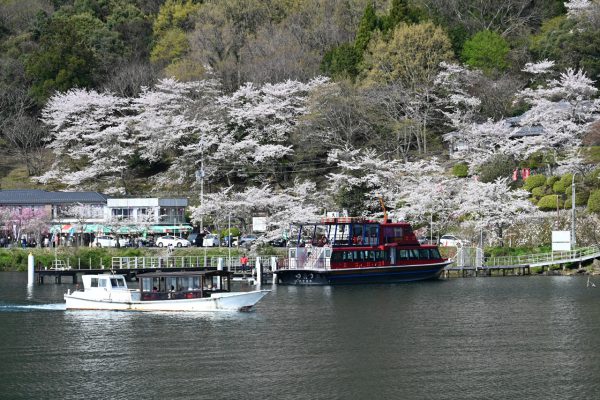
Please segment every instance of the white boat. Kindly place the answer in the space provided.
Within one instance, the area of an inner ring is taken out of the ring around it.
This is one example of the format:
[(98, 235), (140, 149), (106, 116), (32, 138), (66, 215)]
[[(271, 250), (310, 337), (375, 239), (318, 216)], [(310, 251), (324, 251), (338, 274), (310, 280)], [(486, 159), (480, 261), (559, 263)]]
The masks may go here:
[(124, 275), (114, 274), (82, 275), (83, 289), (69, 292), (64, 295), (67, 310), (123, 310), (146, 311), (246, 311), (250, 309), (270, 291), (260, 290), (245, 292), (230, 292), (232, 272), (224, 271), (187, 271), (185, 272), (155, 272), (138, 275), (140, 285), (140, 289), (128, 289)]

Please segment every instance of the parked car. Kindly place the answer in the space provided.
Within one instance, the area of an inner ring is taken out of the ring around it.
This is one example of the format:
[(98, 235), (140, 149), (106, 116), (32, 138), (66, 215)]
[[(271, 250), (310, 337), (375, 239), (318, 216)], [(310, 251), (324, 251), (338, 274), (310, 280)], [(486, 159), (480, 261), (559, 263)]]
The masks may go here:
[(233, 245), (232, 243), (234, 242), (234, 237), (232, 236), (224, 236), (221, 242), (221, 246), (225, 247), (229, 247)]
[(249, 234), (247, 235), (242, 235), (238, 240), (234, 240), (233, 242), (233, 246), (248, 247), (250, 247), (258, 238), (258, 236), (253, 234)]
[(269, 240), (266, 243), (271, 246), (274, 247), (286, 247), (288, 241), (282, 238), (274, 238)]
[(139, 241), (143, 247), (155, 247), (156, 245), (156, 244), (153, 238), (140, 238)]
[(203, 242), (203, 246), (206, 247), (218, 247), (220, 242), (219, 241), (219, 235), (215, 234), (208, 234), (204, 237)]
[[(117, 247), (117, 239), (111, 236), (98, 236), (94, 239), (94, 243), (93, 241), (95, 247)], [(126, 247), (130, 244), (129, 243), (128, 239), (123, 238), (119, 238), (118, 245), (121, 247)]]
[(191, 233), (188, 237), (187, 239), (190, 243), (191, 247), (192, 246), (200, 247), (203, 246), (203, 242), (204, 238), (206, 235), (202, 233)]
[(190, 246), (190, 242), (188, 240), (169, 235), (158, 238), (156, 241), (156, 245), (159, 247), (163, 247), (171, 245), (171, 246), (176, 247), (188, 247)]
[(466, 245), (468, 245), (470, 242), (466, 240), (458, 238), (457, 236), (451, 235), (443, 235), (440, 239), (440, 246), (449, 246), (460, 247)]

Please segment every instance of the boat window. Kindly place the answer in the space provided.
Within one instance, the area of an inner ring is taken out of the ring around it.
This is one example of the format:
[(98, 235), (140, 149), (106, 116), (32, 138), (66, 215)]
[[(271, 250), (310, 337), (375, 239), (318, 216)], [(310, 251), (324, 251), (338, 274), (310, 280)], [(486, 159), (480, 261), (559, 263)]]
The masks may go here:
[(193, 277), (189, 278), (191, 283), (190, 290), (196, 290), (200, 289), (200, 277), (196, 276), (197, 277)]
[(343, 258), (344, 252), (333, 252), (331, 255), (331, 259), (330, 257), (331, 262), (342, 262), (343, 260)]
[(419, 250), (420, 254), (420, 258), (423, 259), (428, 259), (430, 258), (430, 254), (429, 249), (421, 249)]
[(166, 280), (166, 287), (167, 291), (175, 291), (175, 290), (177, 287), (177, 278), (175, 277), (167, 277)]
[(439, 252), (438, 249), (430, 249), (431, 258), (436, 259), (440, 259), (441, 257)]
[(403, 228), (401, 227), (384, 227), (384, 239), (385, 243), (394, 243), (402, 241), (403, 233)]
[(99, 279), (99, 287), (107, 287), (107, 279)]
[(188, 277), (179, 277), (178, 280), (177, 287), (177, 291), (183, 291), (190, 290)]
[(91, 287), (98, 287), (98, 278), (91, 278), (91, 282), (90, 283)]
[(370, 225), (366, 225), (366, 233), (365, 235), (367, 244), (372, 245), (378, 245), (379, 243), (379, 230), (377, 225), (371, 224)]
[(363, 226), (361, 225), (356, 225), (356, 224), (352, 226), (352, 243), (355, 244), (362, 244), (363, 242)]
[(121, 278), (112, 278), (110, 279), (111, 283), (111, 286), (115, 288), (120, 287), (124, 287), (125, 285), (124, 280)]
[(153, 288), (152, 282), (152, 278), (142, 278), (142, 284), (143, 292), (151, 292)]

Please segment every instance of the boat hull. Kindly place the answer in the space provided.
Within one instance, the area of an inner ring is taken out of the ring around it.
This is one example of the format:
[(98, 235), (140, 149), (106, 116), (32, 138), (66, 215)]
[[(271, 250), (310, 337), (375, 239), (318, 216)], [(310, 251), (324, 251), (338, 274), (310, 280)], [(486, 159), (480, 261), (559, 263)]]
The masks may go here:
[(277, 283), (285, 285), (329, 285), (352, 284), (377, 283), (395, 283), (416, 281), (432, 279), (437, 279), (448, 262), (443, 263), (384, 267), (342, 269), (315, 270), (303, 269), (283, 269), (275, 271), (277, 275)]
[(195, 312), (214, 311), (246, 311), (250, 309), (268, 293), (268, 289), (248, 292), (222, 293), (213, 294), (211, 297), (192, 299), (180, 299), (166, 300), (146, 301), (122, 299), (100, 299), (88, 296), (83, 292), (75, 292), (64, 295), (67, 310), (95, 310), (148, 311), (191, 311)]

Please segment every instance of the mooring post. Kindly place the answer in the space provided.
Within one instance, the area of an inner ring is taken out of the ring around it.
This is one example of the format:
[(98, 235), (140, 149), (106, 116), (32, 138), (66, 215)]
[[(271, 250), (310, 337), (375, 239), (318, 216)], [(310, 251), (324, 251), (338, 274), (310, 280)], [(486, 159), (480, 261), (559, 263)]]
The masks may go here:
[(257, 281), (256, 281), (258, 286), (260, 287), (262, 284), (262, 265), (260, 257), (256, 257), (256, 265), (255, 263)]
[(275, 271), (277, 270), (277, 257), (273, 256), (271, 258), (271, 263), (272, 279), (272, 283), (273, 285), (277, 284), (277, 275)]
[[(222, 271), (224, 268), (224, 259), (221, 257), (219, 257), (217, 261), (217, 269), (218, 271)], [(221, 288), (221, 278), (219, 278), (217, 284), (217, 289), (220, 290)]]
[(34, 257), (32, 253), (29, 253), (28, 258), (28, 286), (32, 286), (34, 283)]

